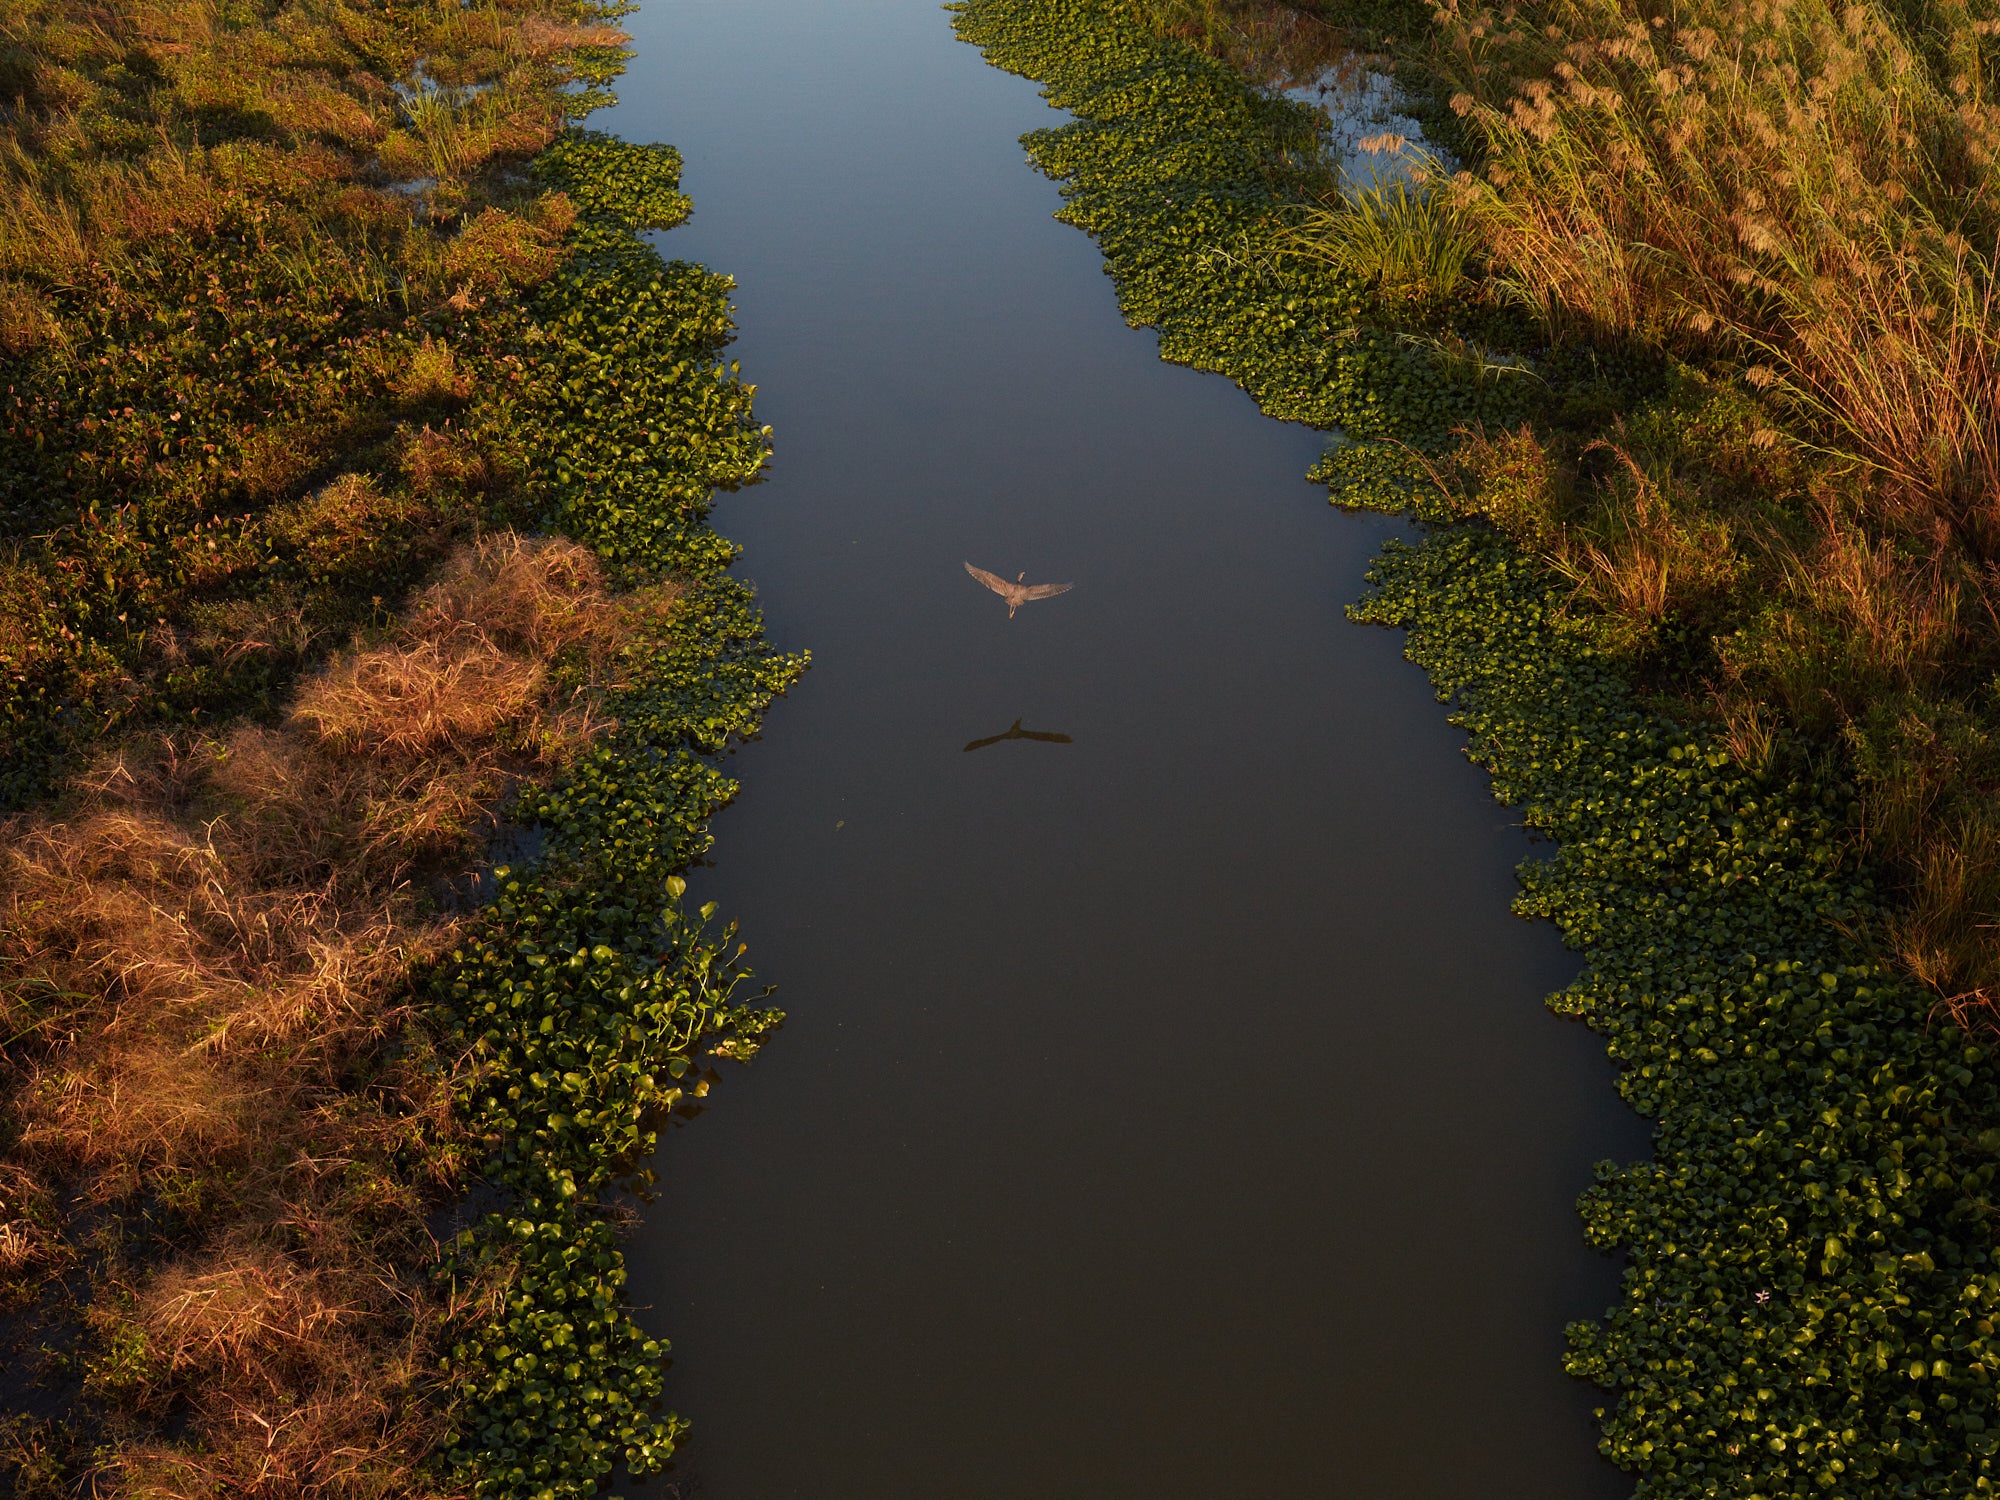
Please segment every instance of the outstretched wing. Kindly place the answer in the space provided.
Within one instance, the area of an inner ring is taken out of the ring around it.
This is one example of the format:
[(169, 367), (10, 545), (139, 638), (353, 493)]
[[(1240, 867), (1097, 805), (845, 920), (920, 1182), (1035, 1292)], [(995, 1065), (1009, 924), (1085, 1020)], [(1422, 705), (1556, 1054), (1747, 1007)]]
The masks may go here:
[(1004, 580), (992, 573), (966, 562), (964, 566), (971, 576), (1002, 597), (1009, 596), (1011, 586)]
[(1024, 600), (1038, 600), (1052, 597), (1065, 593), (1074, 587), (1072, 583), (1042, 584), (1027, 587), (1023, 595)]

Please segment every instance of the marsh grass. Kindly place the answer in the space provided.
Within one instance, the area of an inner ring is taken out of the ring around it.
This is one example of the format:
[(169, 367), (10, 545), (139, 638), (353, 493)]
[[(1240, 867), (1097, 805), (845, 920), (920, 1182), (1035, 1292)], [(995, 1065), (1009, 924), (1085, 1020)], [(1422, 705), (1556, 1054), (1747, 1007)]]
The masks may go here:
[(1853, 832), (1901, 897), (1878, 940), (1964, 1020), (1987, 1014), (2000, 980), (2000, 859), (1994, 856), (2000, 757), (1990, 679), (1996, 660), (1994, 570), (1946, 531), (1910, 532), (1884, 520), (1864, 471), (1767, 439), (1772, 430), (1750, 394), (1687, 379), (1673, 395), (1640, 406), (1632, 418), (1583, 434), (1553, 426), (1496, 434), (1467, 431), (1450, 457), (1430, 464), (1457, 514), (1483, 518), (1541, 555), (1575, 588), (1571, 607), (1649, 686), (1683, 713), (1717, 722), (1747, 765), (1765, 764), (1785, 746), (1820, 758), (1827, 774), (1851, 780), (1858, 794)]
[(1487, 155), (1479, 173), (1466, 179), (1508, 290), (1610, 330), (1732, 353), (1844, 452), (1866, 464), (1886, 509), (1950, 526), (1981, 554), (1991, 554), (2000, 475), (1996, 419), (1995, 231), (2000, 222), (1992, 155), (2000, 119), (1983, 95), (1991, 43), (1971, 17), (1942, 8), (1921, 18), (1941, 55), (1926, 56), (1886, 11), (1807, 0), (1683, 4), (1655, 14), (1593, 0), (1526, 7), (1510, 14), (1452, 2), (1438, 10), (1440, 61), (1461, 89), (1454, 105), (1473, 122)]
[(1484, 245), (1451, 191), (1431, 181), (1396, 181), (1332, 191), (1327, 200), (1307, 208), (1297, 222), (1286, 227), (1282, 243), (1295, 253), (1321, 259), (1367, 285), (1390, 303), (1430, 304), (1448, 301), (1467, 287)]
[[(2000, 33), (1984, 11), (1951, 3), (1836, 5), (1827, 0), (1533, 0), (1525, 5), (1439, 0), (1422, 26), (1408, 7), (1358, 0), (1313, 9), (1349, 36), (1384, 42), (1404, 87), (1455, 112), (1441, 128), (1470, 169), (1399, 190), (1307, 191), (1288, 245), (1376, 288), (1381, 315), (1430, 343), (1479, 343), (1486, 327), (1526, 318), (1539, 407), (1527, 427), (1459, 432), (1456, 454), (1433, 461), (1456, 514), (1483, 517), (1547, 559), (1574, 587), (1573, 607), (1665, 702), (1718, 725), (1751, 764), (1802, 751), (1858, 791), (1853, 833), (1901, 898), (1880, 942), (1962, 1019), (2000, 1025), (2000, 656), (2000, 107), (1992, 92)], [(1239, 36), (1283, 32), (1288, 11), (1248, 0), (1177, 0), (1141, 7), (1146, 19), (1264, 76)]]
[[(553, 273), (575, 214), (559, 196), (532, 189), (519, 169), (593, 96), (574, 90), (616, 60), (623, 37), (589, 5), (464, 6), (432, 0), (387, 12), (357, 4), (164, 5), (124, 0), (87, 11), (35, 0), (0, 19), (0, 348), (10, 365), (0, 460), (0, 508), (20, 567), (47, 577), (73, 569), (105, 586), (54, 595), (33, 616), (0, 624), (0, 733), (29, 749), (0, 772), (0, 806), (37, 795), (107, 731), (216, 718), (265, 705), (311, 657), (217, 636), (216, 622), (292, 613), (319, 646), (342, 637), (476, 526), (519, 519), (506, 494), (510, 464), (488, 458), (474, 487), (425, 486), (396, 466), (413, 432), (463, 427), (481, 361), (499, 357), (520, 300)], [(343, 570), (324, 567), (315, 537), (271, 535), (265, 517), (344, 471), (362, 475), (388, 500), (373, 513), (386, 529)]]
[[(1750, 431), (1705, 433), (1695, 479), (1668, 502), (1676, 525), (1696, 532), (1729, 522), (1729, 468), (1752, 470), (1775, 448), (1799, 458), (1767, 492), (1776, 501), (1744, 563), (1741, 589), (1703, 617), (1715, 665), (1687, 694), (1708, 693), (1729, 723), (1782, 721), (1838, 751), (1863, 791), (1860, 833), (1905, 898), (1886, 942), (1964, 1018), (2000, 1005), (2000, 871), (1992, 858), (1999, 707), (1988, 690), (2000, 645), (2000, 305), (1996, 305), (2000, 117), (1988, 96), (1992, 30), (1968, 11), (1936, 5), (1913, 14), (1805, 1), (1682, 4), (1659, 11), (1569, 0), (1502, 11), (1450, 2), (1439, 6), (1431, 64), (1447, 74), (1486, 154), (1459, 189), (1486, 237), (1497, 294), (1556, 315), (1552, 339), (1640, 339), (1733, 374), (1762, 413)], [(1651, 597), (1643, 553), (1607, 558), (1599, 576)], [(1659, 505), (1634, 485), (1615, 525), (1628, 529)], [(1611, 614), (1645, 620), (1651, 602), (1601, 598)]]
[(149, 1253), (111, 1259), (86, 1313), (101, 1349), (86, 1384), (97, 1400), (123, 1409), (126, 1435), (93, 1460), (94, 1481), (150, 1495), (425, 1494), (432, 1483), (419, 1472), (450, 1421), (428, 1383), (443, 1326), (466, 1309), (430, 1283), (426, 1211), (462, 1178), (470, 1142), (450, 1106), (467, 1061), (437, 1054), (411, 999), (411, 969), (438, 957), (461, 932), (448, 883), (470, 865), (507, 789), (569, 760), (608, 726), (597, 705), (635, 631), (655, 630), (662, 592), (611, 598), (595, 557), (574, 544), (499, 533), (457, 551), (383, 638), (338, 652), (300, 688), (278, 724), (130, 742), (79, 777), (63, 806), (11, 820), (0, 840), (0, 1016), (16, 1067), (1, 1253), (12, 1280), (52, 1263), (62, 1232), (56, 1201), (117, 1206), (184, 1200)]
[(612, 596), (588, 551), (520, 536), (524, 431), (510, 405), (538, 374), (519, 353), (531, 298), (557, 271), (577, 214), (521, 169), (594, 99), (624, 40), (591, 3), (409, 4), (25, 0), (0, 17), (0, 526), (0, 1183), (0, 1311), (11, 1310), (0, 1388), (54, 1415), (0, 1423), (0, 1484), (21, 1493), (292, 1497), (435, 1494), (453, 1393), (436, 1384), (440, 1329), (489, 1305), (506, 1280), (440, 1289), (425, 1215), (478, 1152), (452, 1102), (467, 1067), (413, 1010), (412, 973), (450, 943), (483, 837), (514, 788), (546, 779), (607, 729), (601, 704), (634, 631), (658, 633), (664, 593)]

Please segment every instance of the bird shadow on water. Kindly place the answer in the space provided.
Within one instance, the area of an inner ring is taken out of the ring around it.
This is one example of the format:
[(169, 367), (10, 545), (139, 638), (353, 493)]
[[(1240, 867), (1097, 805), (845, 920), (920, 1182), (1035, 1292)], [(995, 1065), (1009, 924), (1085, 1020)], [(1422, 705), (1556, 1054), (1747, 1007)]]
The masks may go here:
[(1057, 744), (1073, 743), (1072, 737), (1066, 734), (1022, 729), (1021, 721), (1018, 717), (1005, 732), (973, 740), (963, 747), (965, 753), (1010, 740), (1025, 740)]

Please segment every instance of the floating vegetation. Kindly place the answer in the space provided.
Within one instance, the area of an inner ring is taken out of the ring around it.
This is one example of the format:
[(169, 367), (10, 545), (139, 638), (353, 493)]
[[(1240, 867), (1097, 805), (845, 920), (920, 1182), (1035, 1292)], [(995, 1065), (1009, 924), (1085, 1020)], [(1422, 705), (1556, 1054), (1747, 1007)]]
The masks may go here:
[(1627, 1101), (1656, 1122), (1653, 1160), (1604, 1168), (1580, 1204), (1591, 1241), (1630, 1257), (1621, 1302), (1600, 1322), (1573, 1326), (1568, 1368), (1615, 1393), (1602, 1445), (1650, 1497), (1962, 1496), (1994, 1493), (2000, 1275), (1993, 1253), (2000, 1103), (1990, 1055), (1951, 1024), (1929, 1022), (1930, 994), (1888, 972), (1863, 940), (1882, 912), (1847, 835), (1853, 791), (1798, 756), (1671, 720), (1640, 701), (1621, 654), (1560, 573), (1515, 547), (1547, 529), (1546, 497), (1508, 441), (1487, 436), (1474, 460), (1491, 482), (1467, 493), (1440, 481), (1455, 428), (1501, 432), (1550, 407), (1659, 389), (1659, 370), (1610, 356), (1575, 378), (1547, 366), (1525, 379), (1529, 335), (1475, 309), (1415, 335), (1355, 269), (1273, 253), (1301, 216), (1286, 170), (1294, 107), (1245, 84), (1228, 66), (1098, 0), (974, 0), (955, 7), (957, 30), (997, 64), (1038, 79), (1075, 123), (1026, 137), (1033, 159), (1064, 184), (1063, 218), (1097, 235), (1129, 320), (1159, 327), (1164, 357), (1234, 377), (1273, 415), (1346, 431), (1317, 471), (1340, 503), (1417, 514), (1432, 529), (1379, 559), (1355, 618), (1401, 627), (1504, 799), (1561, 842), (1556, 859), (1523, 865), (1520, 912), (1555, 920), (1586, 961), (1583, 977), (1551, 1002), (1606, 1035)]
[(763, 465), (769, 441), (750, 416), (750, 390), (715, 359), (728, 332), (727, 281), (690, 264), (664, 262), (638, 236), (684, 218), (676, 154), (577, 132), (538, 159), (536, 173), (583, 208), (568, 260), (536, 303), (521, 336), (521, 358), (538, 372), (516, 416), (537, 433), (532, 480), (558, 524), (632, 581), (667, 575), (686, 582), (656, 639), (605, 705), (619, 727), (552, 787), (529, 794), (514, 818), (548, 831), (547, 847), (530, 868), (495, 870), (498, 895), (434, 980), (435, 991), (477, 1066), (459, 1101), (474, 1131), (502, 1144), (489, 1176), (515, 1199), (457, 1246), (458, 1262), (477, 1278), (498, 1262), (515, 1271), (499, 1313), (467, 1323), (451, 1357), (461, 1392), (452, 1460), (479, 1496), (589, 1496), (620, 1461), (639, 1474), (664, 1465), (683, 1424), (655, 1410), (663, 1348), (640, 1331), (619, 1299), (625, 1273), (605, 1192), (650, 1151), (664, 1113), (706, 1089), (697, 1057), (749, 1058), (780, 1014), (737, 997), (745, 972), (733, 925), (711, 934), (712, 903), (694, 921), (680, 911), (681, 869), (708, 849), (707, 819), (736, 789), (704, 756), (755, 728), (765, 707), (805, 666), (768, 648), (748, 589), (723, 573), (735, 549), (705, 525), (709, 493), (749, 481)]
[[(0, 462), (0, 814), (0, 1315), (0, 1487), (18, 1495), (584, 1497), (621, 1463), (642, 1474), (666, 1462), (683, 1424), (658, 1409), (661, 1349), (630, 1318), (610, 1191), (638, 1167), (668, 1112), (707, 1092), (714, 1060), (748, 1058), (779, 1015), (750, 996), (735, 929), (683, 910), (681, 868), (708, 849), (707, 816), (736, 789), (713, 760), (806, 665), (769, 647), (749, 589), (726, 574), (737, 550), (707, 525), (712, 495), (753, 481), (771, 446), (727, 349), (730, 281), (655, 253), (640, 237), (684, 218), (677, 154), (569, 128), (608, 96), (625, 57), (615, 2), (162, 5), (34, 0), (0, 22), (10, 108), (0, 126), (0, 344), (9, 365)], [(483, 1177), (496, 1210), (439, 1250), (438, 1212)], [(496, 821), (531, 858), (479, 872)]]

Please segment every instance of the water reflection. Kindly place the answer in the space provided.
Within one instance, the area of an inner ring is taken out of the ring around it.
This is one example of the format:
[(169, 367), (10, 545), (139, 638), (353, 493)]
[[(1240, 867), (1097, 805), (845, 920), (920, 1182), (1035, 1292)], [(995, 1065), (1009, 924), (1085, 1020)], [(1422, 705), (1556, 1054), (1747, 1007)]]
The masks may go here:
[[(1602, 1042), (1541, 1003), (1578, 971), (1552, 928), (1514, 918), (1515, 864), (1527, 851), (1395, 633), (1342, 622), (1373, 554), (1401, 522), (1330, 514), (1324, 489), (1302, 483), (1325, 434), (1268, 420), (1232, 382), (1160, 363), (1156, 337), (1126, 328), (1096, 244), (1056, 219), (1060, 189), (1022, 162), (1021, 132), (1060, 121), (1032, 84), (990, 68), (931, 0), (645, 0), (612, 129), (679, 147), (697, 213), (659, 247), (739, 278), (740, 357), (784, 456), (767, 483), (717, 503), (781, 647), (814, 650), (815, 669), (727, 765), (744, 792), (716, 821), (716, 863), (687, 895), (741, 918), (760, 979), (779, 983), (787, 1027), (661, 1155), (663, 1202), (630, 1241), (631, 1296), (675, 1346), (669, 1400), (696, 1425), (669, 1485), (725, 1500), (1620, 1500), (1632, 1487), (1598, 1457), (1588, 1411), (1604, 1398), (1563, 1374), (1561, 1328), (1617, 1298), (1619, 1269), (1582, 1240), (1572, 1202), (1596, 1159), (1630, 1153)], [(973, 557), (1078, 587), (1008, 627), (952, 562)], [(1234, 1038), (1226, 1108), (1188, 1108), (1188, 1037), (1214, 1034), (1221, 995)], [(944, 748), (1039, 737), (1067, 721), (1073, 737), (960, 766)]]
[(1049, 743), (1066, 744), (1073, 743), (1072, 737), (1066, 734), (1027, 730), (1023, 729), (1021, 720), (1017, 718), (1006, 732), (973, 740), (962, 748), (968, 752), (1007, 740), (1029, 740)]

